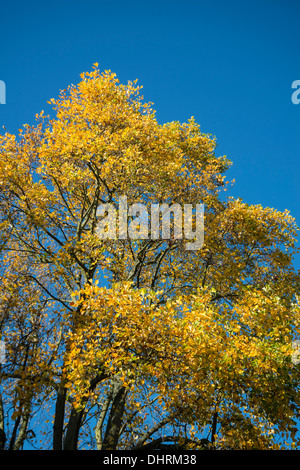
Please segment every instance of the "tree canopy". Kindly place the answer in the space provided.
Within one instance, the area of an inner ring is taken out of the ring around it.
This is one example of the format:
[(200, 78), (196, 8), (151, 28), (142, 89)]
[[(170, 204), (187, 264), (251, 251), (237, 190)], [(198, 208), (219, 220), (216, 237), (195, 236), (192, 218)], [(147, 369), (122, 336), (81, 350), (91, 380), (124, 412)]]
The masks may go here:
[[(58, 99), (50, 99), (55, 117), (38, 114), (35, 126), (25, 125), (16, 136), (6, 132), (0, 139), (0, 224), (1, 228), (0, 339), (5, 342), (6, 360), (1, 366), (0, 445), (2, 449), (164, 449), (279, 449), (298, 446), (297, 426), (300, 405), (298, 364), (293, 359), (293, 341), (299, 337), (299, 273), (293, 267), (298, 228), (290, 213), (247, 203), (226, 195), (230, 187), (225, 174), (232, 163), (224, 156), (216, 156), (216, 138), (202, 132), (193, 117), (187, 123), (173, 122), (159, 125), (151, 103), (145, 103), (137, 81), (122, 85), (112, 71), (100, 72), (96, 63), (91, 72), (81, 74), (81, 82), (62, 91)], [(187, 250), (185, 237), (176, 238), (173, 224), (169, 239), (148, 237), (134, 239), (129, 237), (101, 238), (97, 235), (99, 205), (110, 203), (119, 214), (118, 199), (125, 195), (129, 204), (204, 205), (204, 242), (200, 249)]]

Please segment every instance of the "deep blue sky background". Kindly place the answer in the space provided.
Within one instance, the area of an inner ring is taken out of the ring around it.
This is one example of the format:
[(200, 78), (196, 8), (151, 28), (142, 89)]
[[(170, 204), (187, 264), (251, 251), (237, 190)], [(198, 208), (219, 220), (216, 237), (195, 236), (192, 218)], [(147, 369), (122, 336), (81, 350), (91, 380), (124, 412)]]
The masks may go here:
[[(46, 114), (51, 112), (46, 100), (57, 97), (60, 90), (80, 81), (79, 73), (91, 70), (93, 63), (98, 62), (100, 70), (109, 69), (116, 73), (122, 83), (138, 78), (146, 101), (153, 101), (159, 123), (175, 120), (186, 121), (193, 115), (204, 132), (216, 135), (218, 143), (217, 155), (226, 154), (234, 163), (227, 177), (237, 179), (232, 194), (252, 204), (260, 204), (280, 210), (288, 209), (300, 225), (300, 187), (299, 183), (300, 165), (300, 106), (292, 103), (292, 82), (300, 79), (300, 0), (205, 1), (200, 0), (122, 1), (98, 1), (56, 0), (48, 3), (12, 1), (0, 3), (0, 79), (7, 83), (6, 105), (0, 105), (0, 129), (4, 125), (7, 131), (14, 133), (25, 123), (34, 123), (34, 116), (43, 109)], [(295, 263), (300, 268), (300, 256)]]

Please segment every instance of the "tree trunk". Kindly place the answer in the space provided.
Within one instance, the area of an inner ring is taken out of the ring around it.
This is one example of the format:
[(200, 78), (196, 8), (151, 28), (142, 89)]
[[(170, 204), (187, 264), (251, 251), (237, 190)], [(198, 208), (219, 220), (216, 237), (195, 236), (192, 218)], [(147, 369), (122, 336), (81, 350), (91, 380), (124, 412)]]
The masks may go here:
[(67, 428), (66, 436), (65, 436), (63, 449), (66, 450), (77, 450), (78, 437), (82, 419), (84, 412), (84, 408), (77, 410), (73, 407), (72, 408)]
[(3, 404), (2, 395), (0, 395), (0, 450), (4, 450), (6, 441), (6, 437), (4, 425), (4, 413)]
[(66, 389), (62, 387), (59, 387), (57, 394), (56, 406), (55, 411), (55, 417), (53, 429), (53, 450), (62, 450), (63, 434), (64, 419), (65, 411), (66, 393)]
[[(88, 395), (82, 399), (81, 408), (77, 410), (73, 407), (72, 408), (67, 427), (67, 429), (63, 445), (63, 450), (77, 450), (79, 432), (81, 426), (86, 404), (88, 400)], [(106, 374), (100, 372), (95, 378), (91, 380), (90, 384), (89, 391), (93, 391), (99, 382), (107, 378)]]
[(118, 442), (124, 409), (127, 392), (124, 386), (117, 382), (116, 392), (113, 401), (108, 421), (105, 435), (103, 440), (102, 449), (105, 450), (115, 450), (117, 446)]

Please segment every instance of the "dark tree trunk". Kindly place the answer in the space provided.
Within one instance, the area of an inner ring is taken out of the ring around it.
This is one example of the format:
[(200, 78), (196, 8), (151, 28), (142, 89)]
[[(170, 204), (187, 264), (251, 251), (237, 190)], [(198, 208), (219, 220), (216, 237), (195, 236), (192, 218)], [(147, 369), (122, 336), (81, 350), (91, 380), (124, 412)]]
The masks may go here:
[(66, 436), (65, 436), (63, 449), (66, 450), (77, 450), (77, 447), (79, 432), (81, 425), (82, 419), (84, 412), (84, 408), (77, 410), (74, 408), (72, 408), (67, 428)]
[(65, 411), (66, 393), (66, 389), (60, 387), (58, 390), (57, 395), (55, 411), (55, 417), (53, 429), (53, 450), (62, 450), (63, 435), (64, 419)]
[(105, 435), (103, 440), (102, 449), (105, 450), (115, 450), (118, 443), (120, 430), (121, 426), (127, 392), (124, 386), (119, 386), (115, 395), (113, 401), (108, 421)]

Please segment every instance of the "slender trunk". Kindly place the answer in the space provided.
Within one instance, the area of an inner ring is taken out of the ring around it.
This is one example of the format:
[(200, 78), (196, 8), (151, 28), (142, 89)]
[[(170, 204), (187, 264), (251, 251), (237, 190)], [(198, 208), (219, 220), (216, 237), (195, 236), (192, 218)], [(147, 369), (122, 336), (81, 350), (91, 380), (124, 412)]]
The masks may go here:
[(126, 399), (127, 391), (121, 384), (117, 384), (116, 391), (111, 408), (106, 430), (102, 445), (102, 450), (115, 450), (117, 446), (121, 427), (125, 404)]
[(20, 415), (16, 418), (9, 445), (9, 450), (18, 450), (22, 447), (23, 443), (26, 438), (27, 434), (27, 428), (29, 420), (30, 414), (30, 403), (24, 406), (25, 407), (20, 406)]
[(4, 413), (3, 404), (2, 395), (0, 395), (0, 450), (4, 450), (5, 447), (6, 437), (4, 425)]
[(13, 449), (14, 450), (19, 450), (23, 445), (25, 438), (26, 440), (27, 434), (27, 429), (30, 416), (30, 405), (27, 405), (24, 410), (23, 413), (19, 432), (14, 444)]
[(212, 431), (211, 434), (211, 448), (214, 449), (215, 449), (215, 439), (217, 427), (218, 413), (219, 412), (215, 412), (213, 415)]
[[(63, 450), (77, 450), (78, 440), (80, 428), (82, 424), (82, 419), (84, 415), (86, 405), (88, 401), (88, 395), (82, 399), (81, 406), (79, 409), (72, 407), (67, 427), (66, 435), (63, 444)], [(106, 374), (101, 373), (91, 380), (89, 390), (90, 392), (94, 390), (98, 383), (107, 378)]]
[(77, 450), (77, 446), (80, 427), (81, 427), (81, 423), (84, 412), (84, 408), (77, 410), (73, 407), (72, 408), (67, 428), (66, 436), (65, 436), (63, 449), (66, 450)]
[(97, 447), (97, 451), (102, 449), (103, 441), (103, 426), (104, 422), (109, 406), (111, 402), (112, 397), (109, 395), (105, 401), (102, 407), (96, 426), (95, 431), (95, 435)]
[(17, 432), (21, 419), (21, 418), (22, 417), (18, 416), (15, 421), (13, 429), (10, 440), (9, 449), (9, 450), (13, 450), (14, 449), (14, 445), (16, 440)]
[(56, 404), (55, 411), (55, 417), (53, 429), (53, 450), (62, 450), (63, 435), (64, 419), (65, 412), (66, 396), (66, 389), (63, 387), (59, 387), (57, 394)]

